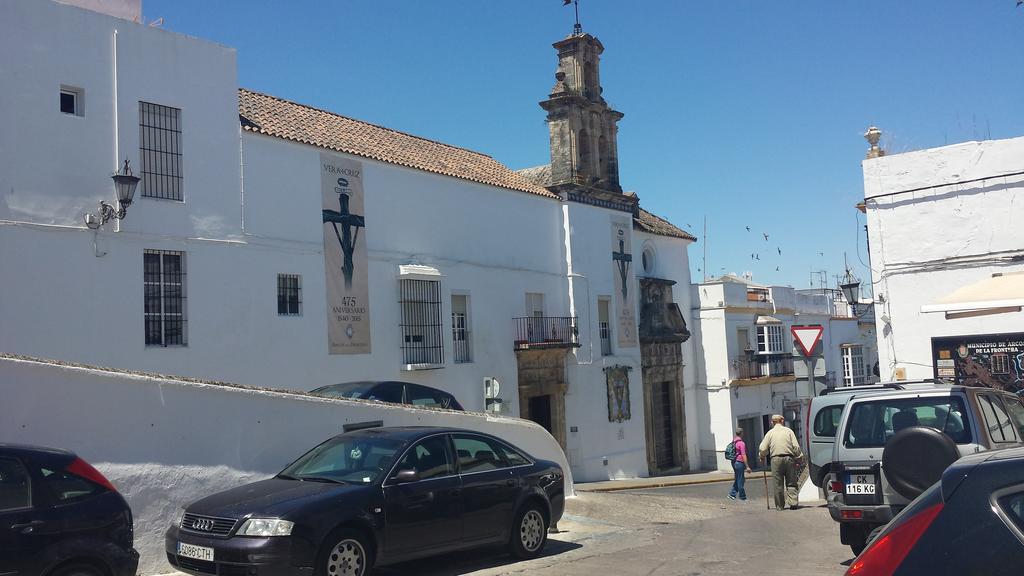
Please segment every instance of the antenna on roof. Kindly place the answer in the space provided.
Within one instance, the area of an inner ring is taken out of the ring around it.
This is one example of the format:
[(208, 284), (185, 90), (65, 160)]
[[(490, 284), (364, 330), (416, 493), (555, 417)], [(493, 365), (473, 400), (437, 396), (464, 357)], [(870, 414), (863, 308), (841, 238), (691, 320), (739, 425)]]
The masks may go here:
[(160, 17), (155, 20), (151, 21), (148, 25), (150, 27), (160, 27), (162, 26), (164, 22), (164, 17)]

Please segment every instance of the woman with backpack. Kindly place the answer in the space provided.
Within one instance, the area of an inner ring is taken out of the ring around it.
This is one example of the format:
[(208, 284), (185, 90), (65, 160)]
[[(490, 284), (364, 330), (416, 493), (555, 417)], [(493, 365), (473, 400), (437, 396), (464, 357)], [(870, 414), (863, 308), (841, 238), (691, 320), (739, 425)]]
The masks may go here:
[(735, 437), (731, 443), (726, 448), (726, 457), (731, 460), (735, 478), (728, 498), (734, 500), (738, 497), (742, 502), (747, 500), (744, 486), (745, 482), (745, 472), (750, 472), (746, 447), (742, 438), (743, 434), (743, 428), (736, 428), (735, 433)]

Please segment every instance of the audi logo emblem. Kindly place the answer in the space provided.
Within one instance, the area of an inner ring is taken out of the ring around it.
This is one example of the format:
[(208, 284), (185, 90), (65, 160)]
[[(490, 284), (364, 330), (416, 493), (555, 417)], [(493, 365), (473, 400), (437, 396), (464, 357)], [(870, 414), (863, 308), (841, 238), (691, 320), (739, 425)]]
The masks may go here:
[(196, 530), (205, 531), (209, 531), (213, 529), (214, 525), (214, 521), (211, 519), (198, 518), (192, 521), (192, 528)]

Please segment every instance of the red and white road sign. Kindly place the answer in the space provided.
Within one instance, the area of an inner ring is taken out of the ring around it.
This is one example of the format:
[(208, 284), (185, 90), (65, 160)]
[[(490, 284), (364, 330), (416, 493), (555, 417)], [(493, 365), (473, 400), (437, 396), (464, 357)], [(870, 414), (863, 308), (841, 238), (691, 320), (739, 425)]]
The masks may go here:
[(794, 339), (800, 347), (805, 357), (810, 357), (813, 351), (821, 339), (823, 332), (823, 326), (819, 325), (792, 325), (791, 332)]

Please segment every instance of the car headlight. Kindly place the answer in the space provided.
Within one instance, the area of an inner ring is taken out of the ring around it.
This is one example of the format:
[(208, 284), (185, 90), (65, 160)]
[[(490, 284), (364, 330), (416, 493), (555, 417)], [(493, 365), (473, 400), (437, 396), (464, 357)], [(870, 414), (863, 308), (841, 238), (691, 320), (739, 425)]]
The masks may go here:
[(258, 536), (262, 537), (279, 536), (289, 536), (294, 526), (293, 522), (285, 520), (277, 519), (252, 518), (245, 521), (239, 529), (236, 535), (243, 536)]
[(180, 528), (185, 512), (184, 506), (181, 506), (176, 512), (175, 516), (172, 522), (172, 526)]

